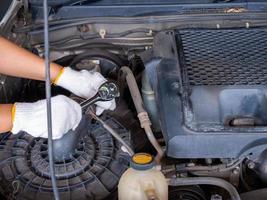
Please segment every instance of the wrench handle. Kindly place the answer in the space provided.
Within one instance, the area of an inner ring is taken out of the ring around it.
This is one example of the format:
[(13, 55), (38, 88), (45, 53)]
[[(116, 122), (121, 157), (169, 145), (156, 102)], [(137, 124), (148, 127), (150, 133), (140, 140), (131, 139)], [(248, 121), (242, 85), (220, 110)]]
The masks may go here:
[(87, 108), (89, 106), (100, 100), (100, 98), (98, 97), (96, 98), (94, 98), (86, 100), (80, 103), (80, 105), (83, 111), (85, 111)]

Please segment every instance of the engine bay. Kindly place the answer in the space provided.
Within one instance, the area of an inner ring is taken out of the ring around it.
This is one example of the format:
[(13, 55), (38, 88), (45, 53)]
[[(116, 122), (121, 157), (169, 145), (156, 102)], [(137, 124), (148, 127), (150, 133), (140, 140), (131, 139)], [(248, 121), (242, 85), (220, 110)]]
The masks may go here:
[[(159, 169), (169, 182), (169, 199), (194, 200), (216, 200), (223, 199), (261, 200), (266, 198), (267, 128), (267, 29), (266, 20), (261, 18), (253, 19), (244, 15), (241, 21), (238, 14), (242, 12), (243, 6), (236, 4), (233, 11), (228, 7), (223, 9), (235, 13), (229, 18), (217, 15), (210, 19), (199, 14), (196, 9), (184, 11), (189, 17), (187, 22), (173, 16), (160, 16), (110, 17), (69, 18), (73, 8), (65, 7), (58, 8), (51, 3), (50, 12), (50, 60), (60, 65), (77, 70), (86, 70), (90, 72), (99, 72), (110, 82), (117, 86), (120, 94), (116, 99), (117, 107), (114, 111), (105, 111), (99, 118), (86, 110), (85, 114), (88, 118), (85, 126), (77, 131), (84, 136), (70, 140), (57, 148), (67, 151), (63, 145), (76, 147), (66, 156), (60, 156), (55, 163), (55, 174), (61, 199), (117, 199), (117, 186), (122, 175), (129, 167), (133, 153), (146, 152), (153, 155)], [(8, 133), (1, 134), (0, 145), (0, 191), (3, 199), (53, 199), (53, 191), (49, 167), (47, 139), (32, 137), (25, 132), (15, 135)], [(15, 15), (11, 16), (1, 28), (3, 36), (40, 57), (44, 57), (44, 49), (43, 25), (40, 2), (32, 0), (29, 7), (22, 6)], [(45, 98), (45, 82), (12, 77), (0, 74), (0, 103), (32, 102)], [(57, 86), (52, 85), (52, 96), (63, 94), (80, 103), (82, 99)], [(84, 14), (81, 2), (80, 14)], [(200, 20), (195, 20), (197, 13)]]

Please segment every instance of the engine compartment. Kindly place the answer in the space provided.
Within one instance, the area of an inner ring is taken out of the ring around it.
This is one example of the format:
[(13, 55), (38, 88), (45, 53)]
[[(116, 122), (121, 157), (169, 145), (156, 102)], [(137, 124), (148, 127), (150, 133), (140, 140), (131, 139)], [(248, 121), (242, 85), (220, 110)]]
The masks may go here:
[[(211, 200), (235, 198), (225, 190), (220, 189), (211, 178), (217, 178), (227, 181), (221, 183), (226, 188), (233, 187), (241, 196), (242, 200), (265, 199), (267, 192), (265, 188), (267, 183), (266, 167), (267, 101), (266, 97), (267, 69), (267, 26), (262, 25), (266, 20), (262, 20), (259, 26), (252, 20), (244, 24), (242, 20), (228, 19), (232, 23), (227, 23), (219, 16), (212, 18), (187, 21), (182, 22), (173, 16), (156, 17), (137, 16), (130, 18), (80, 18), (69, 19), (69, 14), (62, 11), (79, 9), (65, 7), (56, 9), (51, 6), (50, 42), (51, 60), (59, 65), (79, 70), (97, 71), (119, 87), (120, 97), (116, 99), (117, 107), (115, 111), (107, 111), (99, 118), (114, 129), (123, 140), (136, 152), (148, 152), (156, 157), (158, 167), (169, 181), (169, 199)], [(98, 121), (90, 118), (91, 125), (82, 130), (87, 133), (78, 142), (74, 152), (60, 161), (55, 162), (55, 173), (60, 194), (62, 199), (117, 199), (117, 186), (121, 176), (128, 169), (131, 156), (125, 147)], [(23, 132), (18, 135), (7, 133), (1, 135), (0, 144), (0, 189), (3, 199), (53, 199), (52, 185), (48, 167), (47, 140), (43, 138), (34, 138)], [(11, 17), (2, 30), (4, 36), (39, 56), (44, 58), (43, 24), (40, 12), (40, 1), (34, 1), (33, 6), (27, 10), (21, 9), (16, 16)], [(19, 101), (31, 102), (45, 98), (45, 86), (43, 82), (6, 76), (0, 74), (0, 103), (13, 103)], [(53, 85), (52, 95), (64, 94), (80, 103), (80, 98), (61, 88)], [(144, 121), (151, 130), (144, 129)], [(192, 15), (199, 14), (195, 9)], [(131, 80), (126, 78), (131, 73)], [(238, 9), (244, 8), (236, 5)]]

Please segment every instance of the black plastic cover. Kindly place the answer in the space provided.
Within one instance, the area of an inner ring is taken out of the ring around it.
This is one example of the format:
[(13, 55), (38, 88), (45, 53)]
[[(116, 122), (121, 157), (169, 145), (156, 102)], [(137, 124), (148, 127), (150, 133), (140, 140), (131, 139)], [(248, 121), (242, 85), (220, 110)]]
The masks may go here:
[(75, 153), (76, 147), (78, 144), (79, 140), (81, 140), (87, 133), (90, 127), (90, 120), (85, 114), (78, 126), (75, 130), (69, 130), (62, 138), (54, 140), (53, 141), (54, 160), (57, 162), (63, 162), (64, 160), (68, 160), (72, 158), (72, 157)]
[[(161, 126), (167, 146), (167, 155), (176, 158), (236, 158), (242, 155), (257, 154), (267, 147), (267, 131), (266, 122), (267, 110), (266, 85), (267, 77), (264, 71), (267, 66), (267, 43), (266, 30), (260, 29), (236, 29), (234, 30), (195, 30), (176, 32), (169, 31), (160, 33), (155, 37), (154, 52), (155, 58), (161, 59), (157, 67), (157, 79), (156, 94)], [(247, 62), (241, 59), (249, 55), (253, 61)], [(261, 42), (257, 42), (257, 46), (253, 46), (252, 41), (261, 40)], [(217, 74), (213, 71), (223, 71), (224, 75)], [(248, 55), (247, 51), (252, 51)], [(257, 51), (261, 51), (257, 56)], [(257, 75), (251, 71), (256, 71)]]
[[(111, 199), (109, 196), (115, 191), (120, 177), (124, 171), (128, 168), (130, 158), (128, 154), (122, 151), (120, 143), (115, 140), (100, 124), (94, 123), (83, 138), (79, 140), (75, 151), (70, 158), (55, 163), (55, 173), (58, 188), (61, 199), (67, 200), (104, 199)], [(53, 199), (53, 194), (50, 176), (47, 147), (47, 139), (39, 138), (35, 138), (26, 133), (22, 132), (16, 135), (7, 134), (0, 140), (0, 180), (1, 190), (8, 199), (42, 200)], [(129, 142), (129, 132), (115, 120), (107, 116), (103, 120), (116, 130), (125, 141)]]

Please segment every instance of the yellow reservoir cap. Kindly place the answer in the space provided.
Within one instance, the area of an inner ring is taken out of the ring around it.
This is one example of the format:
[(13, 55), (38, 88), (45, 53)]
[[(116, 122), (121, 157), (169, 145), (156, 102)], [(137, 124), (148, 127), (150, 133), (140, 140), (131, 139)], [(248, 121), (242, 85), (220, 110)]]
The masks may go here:
[(134, 163), (143, 165), (151, 163), (153, 160), (153, 159), (152, 155), (151, 155), (147, 153), (139, 153), (135, 154), (132, 158), (132, 160)]

